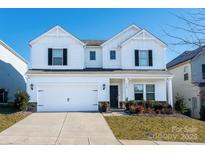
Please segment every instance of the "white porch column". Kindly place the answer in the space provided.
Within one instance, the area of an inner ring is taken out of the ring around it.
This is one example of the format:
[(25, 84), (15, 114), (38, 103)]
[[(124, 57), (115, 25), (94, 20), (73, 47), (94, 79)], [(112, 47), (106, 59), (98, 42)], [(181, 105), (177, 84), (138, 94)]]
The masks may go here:
[(128, 85), (129, 81), (128, 78), (125, 78), (125, 101), (128, 97)]
[(168, 98), (168, 102), (172, 107), (173, 105), (173, 100), (172, 87), (172, 78), (168, 78), (167, 81), (167, 88), (168, 96), (167, 94)]
[(123, 101), (127, 100), (125, 99), (128, 98), (128, 86), (129, 82), (128, 78), (124, 78), (122, 86), (122, 91)]

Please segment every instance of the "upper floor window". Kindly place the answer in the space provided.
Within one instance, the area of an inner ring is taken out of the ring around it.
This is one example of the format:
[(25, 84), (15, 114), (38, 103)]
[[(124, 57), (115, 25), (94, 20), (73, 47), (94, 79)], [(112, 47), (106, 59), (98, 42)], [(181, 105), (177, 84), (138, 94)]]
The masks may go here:
[(90, 60), (96, 60), (96, 52), (94, 51), (90, 51)]
[(142, 66), (149, 66), (149, 61), (148, 50), (140, 50), (139, 53), (139, 65)]
[(205, 64), (202, 64), (202, 79), (205, 79)]
[(135, 50), (135, 66), (153, 66), (153, 59), (152, 50)]
[(52, 61), (53, 63), (51, 64), (56, 65), (63, 65), (63, 49), (53, 49), (53, 55), (52, 59), (53, 57)]
[(48, 51), (48, 65), (67, 65), (67, 50), (66, 48), (60, 49), (55, 49), (49, 48)]
[(184, 68), (184, 81), (187, 81), (189, 78), (188, 71), (189, 73), (189, 68), (190, 67), (186, 66)]
[(115, 50), (111, 50), (110, 53), (110, 58), (111, 60), (115, 60), (116, 58), (116, 51)]

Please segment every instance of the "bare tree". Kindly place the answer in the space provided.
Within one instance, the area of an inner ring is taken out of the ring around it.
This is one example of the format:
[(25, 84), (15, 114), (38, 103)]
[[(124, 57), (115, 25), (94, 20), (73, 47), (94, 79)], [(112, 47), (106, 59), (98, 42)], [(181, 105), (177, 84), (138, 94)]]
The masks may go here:
[(175, 45), (184, 45), (194, 47), (200, 47), (204, 45), (205, 45), (205, 9), (196, 9), (195, 12), (186, 12), (182, 14), (178, 15), (180, 14), (170, 13), (174, 16), (179, 20), (179, 21), (180, 22), (173, 25), (167, 25), (169, 30), (169, 33), (168, 30), (163, 29), (164, 33), (175, 40), (173, 43), (170, 44)]

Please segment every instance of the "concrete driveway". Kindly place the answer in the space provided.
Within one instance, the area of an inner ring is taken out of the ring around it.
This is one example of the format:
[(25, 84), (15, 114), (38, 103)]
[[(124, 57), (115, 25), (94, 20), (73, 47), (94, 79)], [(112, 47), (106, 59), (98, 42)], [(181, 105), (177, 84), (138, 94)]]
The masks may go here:
[(120, 144), (113, 134), (103, 117), (101, 113), (93, 113), (71, 112), (66, 113), (34, 113), (24, 119), (11, 127), (0, 133), (0, 144), (76, 144), (81, 145), (94, 144)]

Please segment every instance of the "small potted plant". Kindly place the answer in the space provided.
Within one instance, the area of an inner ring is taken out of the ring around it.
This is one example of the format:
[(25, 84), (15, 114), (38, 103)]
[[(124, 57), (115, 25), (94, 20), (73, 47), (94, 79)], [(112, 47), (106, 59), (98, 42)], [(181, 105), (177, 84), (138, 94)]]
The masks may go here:
[(100, 111), (103, 112), (107, 112), (108, 108), (108, 103), (106, 102), (100, 102)]
[(136, 114), (136, 104), (130, 104), (129, 107), (129, 112), (132, 114)]

